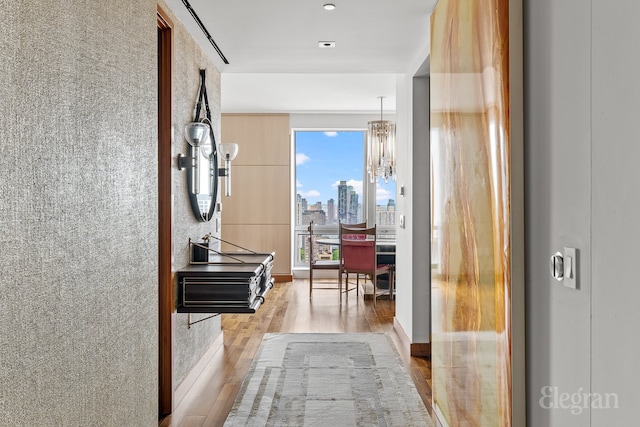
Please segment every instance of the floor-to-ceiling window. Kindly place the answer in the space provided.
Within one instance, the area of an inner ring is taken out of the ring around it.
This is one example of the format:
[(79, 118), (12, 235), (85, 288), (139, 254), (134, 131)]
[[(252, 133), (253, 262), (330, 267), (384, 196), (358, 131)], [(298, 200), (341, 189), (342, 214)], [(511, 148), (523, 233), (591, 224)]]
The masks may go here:
[[(387, 182), (371, 183), (366, 175), (365, 160), (365, 143), (366, 131), (362, 129), (355, 130), (293, 130), (293, 140), (295, 159), (294, 238), (294, 268), (307, 266), (306, 250), (308, 225), (312, 220), (316, 230), (328, 235), (338, 235), (338, 223), (355, 223), (366, 222), (370, 225), (377, 224), (381, 234), (390, 235), (395, 231), (395, 182), (391, 181)], [(328, 248), (322, 256), (337, 259), (337, 249)]]

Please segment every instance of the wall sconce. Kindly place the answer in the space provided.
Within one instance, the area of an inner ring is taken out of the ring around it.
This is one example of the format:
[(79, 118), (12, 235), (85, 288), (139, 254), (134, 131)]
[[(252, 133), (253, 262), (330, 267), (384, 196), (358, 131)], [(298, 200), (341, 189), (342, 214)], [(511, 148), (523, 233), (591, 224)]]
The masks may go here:
[(395, 123), (391, 121), (382, 120), (383, 108), (383, 98), (381, 95), (380, 99), (381, 109), (380, 120), (368, 122), (367, 143), (367, 169), (371, 183), (376, 182), (380, 176), (387, 182), (390, 176), (395, 181), (397, 177), (395, 169)]
[(199, 150), (201, 146), (204, 146), (209, 138), (210, 130), (209, 124), (205, 123), (206, 117), (203, 121), (197, 122), (192, 122), (185, 125), (185, 137), (191, 148), (191, 156), (185, 156), (181, 154), (178, 154), (178, 166), (179, 170), (188, 169), (192, 169), (193, 194), (200, 194), (200, 180), (197, 179), (199, 172)]
[[(221, 143), (218, 147), (218, 154), (220, 154), (224, 160), (224, 168), (218, 168), (217, 176), (225, 178), (225, 196), (231, 196), (231, 161), (234, 160), (238, 153), (238, 145), (234, 143)], [(212, 144), (206, 144), (201, 147), (201, 151), (205, 158), (209, 159), (212, 163), (217, 161), (217, 156), (212, 151)], [(213, 175), (215, 172), (212, 167), (211, 171)]]
[(220, 146), (220, 151), (221, 155), (224, 160), (225, 164), (224, 168), (220, 170), (220, 176), (225, 176), (225, 196), (231, 196), (231, 161), (235, 159), (238, 153), (238, 144), (232, 143), (221, 143)]
[[(184, 136), (190, 147), (190, 156), (178, 155), (178, 170), (190, 169), (187, 178), (188, 195), (193, 213), (198, 220), (203, 222), (210, 221), (214, 216), (217, 203), (219, 177), (226, 177), (225, 195), (230, 197), (231, 191), (231, 162), (238, 154), (238, 144), (216, 144), (206, 90), (205, 79), (205, 72), (203, 68), (200, 72), (200, 86), (193, 121), (185, 125)], [(219, 154), (223, 156), (225, 163), (224, 169), (219, 167)], [(204, 103), (205, 117), (199, 118)]]

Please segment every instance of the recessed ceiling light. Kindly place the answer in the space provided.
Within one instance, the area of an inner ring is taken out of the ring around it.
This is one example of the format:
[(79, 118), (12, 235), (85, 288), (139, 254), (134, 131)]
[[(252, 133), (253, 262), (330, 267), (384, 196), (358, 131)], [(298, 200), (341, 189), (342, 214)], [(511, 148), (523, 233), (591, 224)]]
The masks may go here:
[(332, 4), (328, 3), (330, 4), (324, 4), (323, 7), (325, 10), (331, 11), (329, 10), (334, 10), (336, 8), (335, 4)]
[(319, 47), (322, 48), (335, 48), (336, 44), (336, 42), (334, 41), (320, 41), (319, 43)]

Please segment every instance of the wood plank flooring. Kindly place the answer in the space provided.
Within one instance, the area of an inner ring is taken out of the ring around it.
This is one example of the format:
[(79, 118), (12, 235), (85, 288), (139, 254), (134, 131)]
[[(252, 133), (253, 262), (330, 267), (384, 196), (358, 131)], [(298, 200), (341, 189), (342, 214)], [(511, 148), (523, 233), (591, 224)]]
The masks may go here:
[(265, 333), (322, 333), (371, 332), (386, 333), (391, 337), (427, 408), (431, 414), (431, 365), (429, 359), (409, 356), (408, 349), (401, 348), (400, 340), (393, 328), (393, 319), (395, 312), (395, 301), (379, 299), (375, 308), (372, 300), (366, 300), (352, 292), (339, 304), (338, 290), (313, 290), (313, 300), (309, 300), (308, 280), (296, 280), (286, 283), (277, 283), (267, 296), (267, 301), (254, 315), (238, 314), (222, 314), (224, 345), (215, 355), (206, 373), (201, 376), (175, 411), (159, 423), (160, 427), (187, 427), (222, 426), (228, 414)]

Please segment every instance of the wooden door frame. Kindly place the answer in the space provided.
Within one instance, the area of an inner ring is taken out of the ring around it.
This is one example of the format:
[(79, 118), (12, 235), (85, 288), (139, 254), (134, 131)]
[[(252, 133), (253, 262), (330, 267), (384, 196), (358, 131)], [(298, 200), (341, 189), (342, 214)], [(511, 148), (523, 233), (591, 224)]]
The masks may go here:
[(158, 232), (159, 236), (158, 249), (158, 306), (159, 314), (158, 405), (159, 414), (160, 418), (172, 412), (173, 406), (173, 340), (172, 317), (174, 309), (174, 287), (172, 258), (173, 252), (172, 229), (172, 154), (171, 134), (172, 122), (172, 71), (173, 49), (173, 24), (168, 15), (159, 5), (157, 11), (158, 39)]

